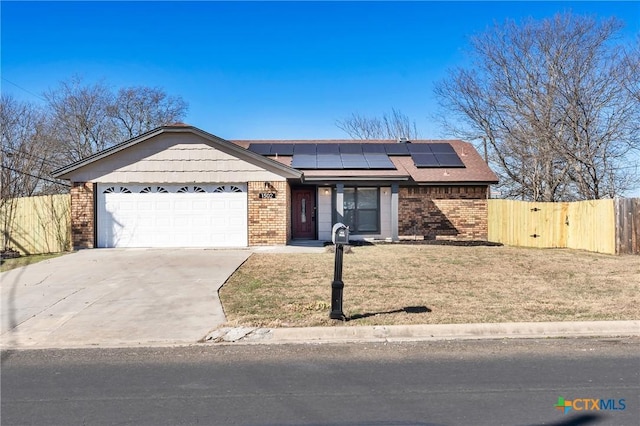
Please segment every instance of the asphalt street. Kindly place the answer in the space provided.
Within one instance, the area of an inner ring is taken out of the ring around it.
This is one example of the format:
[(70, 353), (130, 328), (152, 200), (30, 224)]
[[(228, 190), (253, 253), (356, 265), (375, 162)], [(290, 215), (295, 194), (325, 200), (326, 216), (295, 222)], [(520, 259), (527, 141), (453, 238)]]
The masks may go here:
[[(143, 348), (3, 351), (2, 355), (1, 388), (1, 425), (135, 424), (140, 425), (433, 425), (638, 425), (640, 417), (640, 339), (584, 339), (547, 339), (419, 342), (413, 343), (308, 344), (300, 345), (203, 345), (168, 348)], [(556, 408), (559, 396), (576, 405), (566, 413)], [(604, 409), (597, 409), (582, 400), (605, 400)]]

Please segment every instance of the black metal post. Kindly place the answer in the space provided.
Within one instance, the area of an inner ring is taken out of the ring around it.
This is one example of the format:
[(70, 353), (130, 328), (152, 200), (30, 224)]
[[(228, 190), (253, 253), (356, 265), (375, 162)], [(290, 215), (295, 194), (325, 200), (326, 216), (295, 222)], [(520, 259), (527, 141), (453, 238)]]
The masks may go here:
[(343, 254), (343, 244), (336, 243), (335, 246), (334, 279), (332, 283), (332, 288), (331, 307), (330, 318), (344, 320), (345, 316), (343, 312), (343, 292), (344, 284), (342, 280)]

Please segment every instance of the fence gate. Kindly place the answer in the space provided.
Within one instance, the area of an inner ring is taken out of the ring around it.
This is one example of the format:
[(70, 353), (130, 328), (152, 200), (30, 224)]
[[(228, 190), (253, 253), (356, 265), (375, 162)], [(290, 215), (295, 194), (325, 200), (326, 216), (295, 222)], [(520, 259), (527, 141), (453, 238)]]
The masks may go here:
[(616, 254), (616, 226), (614, 200), (598, 200), (574, 202), (528, 202), (491, 199), (488, 204), (488, 240), (514, 246), (546, 248), (571, 248), (611, 254)]
[(632, 199), (616, 199), (616, 252), (619, 254), (640, 254), (640, 198)]

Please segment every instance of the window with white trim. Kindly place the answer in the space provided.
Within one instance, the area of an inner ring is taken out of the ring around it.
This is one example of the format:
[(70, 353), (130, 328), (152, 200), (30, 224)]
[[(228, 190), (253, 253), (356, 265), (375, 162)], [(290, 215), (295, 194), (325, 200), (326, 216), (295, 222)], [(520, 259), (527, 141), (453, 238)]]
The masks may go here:
[(168, 192), (164, 187), (156, 186), (149, 186), (144, 188), (139, 192), (142, 193), (168, 193)]
[(205, 193), (206, 191), (202, 187), (198, 186), (184, 186), (177, 190), (177, 193)]
[(229, 192), (240, 193), (244, 191), (240, 188), (234, 185), (228, 185), (224, 186), (219, 186), (212, 191), (215, 193)]
[(131, 192), (128, 188), (121, 186), (111, 186), (113, 187), (109, 187), (104, 190), (103, 193), (131, 193)]

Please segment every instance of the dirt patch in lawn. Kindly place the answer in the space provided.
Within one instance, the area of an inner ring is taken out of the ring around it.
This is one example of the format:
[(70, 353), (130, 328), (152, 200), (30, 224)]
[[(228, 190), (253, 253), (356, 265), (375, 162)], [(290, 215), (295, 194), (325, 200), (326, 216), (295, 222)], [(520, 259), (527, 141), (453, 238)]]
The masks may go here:
[[(417, 245), (372, 245), (352, 248), (352, 253), (344, 255), (344, 312), (348, 319), (347, 325), (376, 325), (598, 320), (640, 320), (640, 256), (613, 256), (562, 249), (530, 249), (507, 247), (472, 247)], [(229, 324), (273, 327), (284, 326), (325, 326), (342, 322), (328, 319), (333, 275), (334, 254), (328, 251), (321, 254), (253, 254), (222, 288), (220, 294)]]

